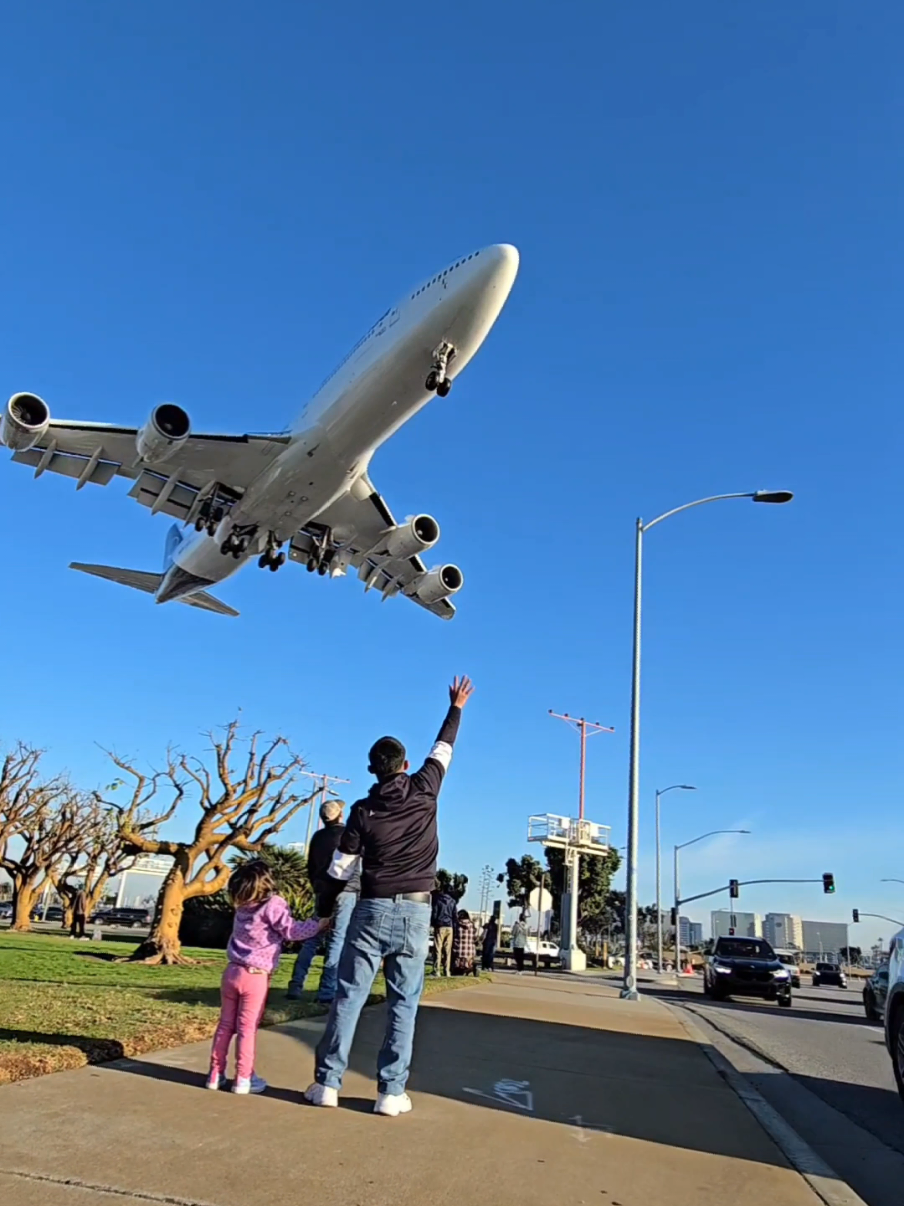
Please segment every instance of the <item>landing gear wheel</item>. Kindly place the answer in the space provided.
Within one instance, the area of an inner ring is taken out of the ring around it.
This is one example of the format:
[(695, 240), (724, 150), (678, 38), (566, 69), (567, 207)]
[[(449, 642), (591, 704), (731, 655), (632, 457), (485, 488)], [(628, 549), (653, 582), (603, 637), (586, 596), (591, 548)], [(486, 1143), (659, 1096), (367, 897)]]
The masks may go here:
[(258, 563), (259, 567), (263, 569), (268, 567), (271, 563), (269, 553), (265, 552), (258, 558)]
[(325, 576), (328, 571), (328, 566), (327, 561), (321, 560), (317, 567), (317, 571), (320, 576)]
[(286, 563), (286, 555), (284, 552), (280, 552), (272, 559), (271, 568), (277, 569)]
[(306, 567), (308, 572), (314, 572), (317, 567), (317, 560), (313, 557), (309, 557), (306, 563)]
[(282, 563), (278, 558), (274, 558), (269, 561), (269, 568), (272, 572), (276, 572), (280, 567)]
[(431, 370), (426, 379), (425, 386), (429, 392), (438, 391), (440, 383), (438, 375), (436, 371)]
[(448, 377), (442, 381), (439, 382), (436, 388), (436, 392), (439, 397), (447, 397), (452, 387), (452, 382)]

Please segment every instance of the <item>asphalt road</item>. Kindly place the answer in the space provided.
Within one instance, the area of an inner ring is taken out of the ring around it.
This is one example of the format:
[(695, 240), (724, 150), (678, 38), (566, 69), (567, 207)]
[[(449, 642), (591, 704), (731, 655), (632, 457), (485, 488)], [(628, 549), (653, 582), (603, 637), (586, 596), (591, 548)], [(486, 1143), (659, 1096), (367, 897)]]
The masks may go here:
[(862, 1004), (862, 984), (855, 979), (847, 990), (811, 987), (806, 979), (795, 993), (791, 1010), (747, 997), (715, 1002), (703, 995), (702, 976), (682, 978), (677, 987), (656, 983), (641, 983), (641, 991), (687, 1009), (709, 1037), (842, 1177), (872, 1206), (898, 1206), (904, 1199), (904, 1104), (899, 1098), (881, 1024), (867, 1021)]

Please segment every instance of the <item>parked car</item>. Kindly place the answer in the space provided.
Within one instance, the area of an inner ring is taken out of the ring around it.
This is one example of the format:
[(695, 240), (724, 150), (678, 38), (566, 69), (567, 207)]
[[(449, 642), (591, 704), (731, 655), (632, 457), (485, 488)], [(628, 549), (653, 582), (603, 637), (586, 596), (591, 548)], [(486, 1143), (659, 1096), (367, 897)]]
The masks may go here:
[(129, 928), (150, 926), (152, 918), (150, 910), (145, 908), (113, 908), (106, 911), (100, 919), (103, 926)]
[(848, 988), (847, 978), (843, 970), (836, 964), (825, 962), (817, 962), (812, 975), (812, 986), (834, 986), (844, 989)]
[(11, 919), (13, 915), (13, 907), (12, 902), (8, 901), (0, 902), (0, 919)]
[(781, 964), (770, 944), (761, 939), (734, 937), (719, 937), (712, 954), (707, 957), (704, 969), (704, 990), (712, 999), (717, 1000), (732, 996), (757, 996), (770, 1001), (777, 1001), (781, 1007), (790, 1007), (792, 1003), (792, 988), (790, 970)]
[(887, 964), (882, 964), (866, 982), (863, 989), (863, 1001), (866, 1017), (873, 1021), (880, 1021), (884, 1020), (886, 1000), (888, 993), (889, 969)]
[(899, 1093), (904, 1101), (904, 930), (900, 930), (893, 939), (889, 951), (887, 999), (885, 1010), (885, 1026), (886, 1044), (892, 1061), (893, 1069)]
[(539, 963), (548, 967), (551, 963), (560, 961), (560, 949), (558, 944), (544, 939), (540, 939), (538, 951), (536, 935), (527, 938), (526, 958), (532, 962), (534, 954), (538, 953), (539, 959)]

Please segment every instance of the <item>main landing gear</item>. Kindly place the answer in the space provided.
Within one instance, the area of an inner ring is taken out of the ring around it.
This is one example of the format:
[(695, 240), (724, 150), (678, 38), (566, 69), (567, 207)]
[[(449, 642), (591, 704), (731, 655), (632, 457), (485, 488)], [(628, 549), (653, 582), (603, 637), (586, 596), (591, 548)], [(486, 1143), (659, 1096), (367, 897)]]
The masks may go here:
[(217, 499), (215, 493), (202, 503), (194, 522), (195, 531), (199, 532), (206, 528), (207, 534), (212, 537), (216, 534), (217, 529), (225, 514), (225, 507)]
[(234, 559), (238, 560), (247, 553), (251, 543), (257, 533), (257, 525), (236, 525), (227, 536), (220, 546), (220, 550), (223, 555), (232, 555)]
[(306, 566), (308, 572), (316, 572), (322, 576), (326, 575), (337, 550), (332, 541), (332, 530), (327, 526), (315, 525), (311, 524), (306, 530), (312, 541), (312, 547), (307, 559)]
[(447, 375), (448, 366), (455, 355), (455, 349), (453, 345), (444, 341), (435, 349), (433, 362), (425, 382), (425, 387), (431, 392), (435, 391), (439, 397), (446, 397), (450, 392), (452, 385), (452, 381)]
[(268, 568), (275, 573), (286, 561), (286, 554), (279, 550), (279, 542), (274, 533), (270, 531), (267, 538), (267, 543), (264, 551), (259, 558), (258, 563), (260, 568)]

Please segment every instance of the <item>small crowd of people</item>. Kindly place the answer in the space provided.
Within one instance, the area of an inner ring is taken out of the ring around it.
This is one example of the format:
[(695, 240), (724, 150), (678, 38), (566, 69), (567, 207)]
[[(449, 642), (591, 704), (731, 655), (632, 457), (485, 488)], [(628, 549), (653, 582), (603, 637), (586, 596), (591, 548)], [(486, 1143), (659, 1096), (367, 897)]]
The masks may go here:
[[(300, 997), (316, 951), (325, 939), (326, 949), (317, 999), (330, 1004), (325, 1030), (315, 1052), (314, 1079), (304, 1096), (312, 1105), (336, 1107), (359, 1017), (381, 967), (387, 984), (387, 1026), (377, 1062), (378, 1095), (373, 1112), (393, 1117), (409, 1112), (413, 1105), (405, 1090), (412, 1056), (417, 1008), (423, 988), (432, 928), (436, 943), (435, 974), (477, 974), (477, 935), (471, 916), (446, 894), (435, 892), (438, 849), (437, 798), (449, 765), (463, 710), (474, 689), (466, 676), (449, 687), (450, 705), (433, 747), (420, 769), (411, 775), (404, 745), (395, 737), (381, 737), (369, 750), (369, 770), (376, 780), (366, 798), (354, 804), (344, 825), (342, 801), (326, 800), (321, 808), (322, 829), (310, 840), (308, 870), (315, 896), (315, 919), (296, 921), (286, 901), (277, 894), (272, 872), (264, 860), (252, 860), (235, 869), (228, 887), (236, 912), (221, 984), (221, 1012), (212, 1047), (207, 1087), (213, 1091), (225, 1087), (229, 1048), (235, 1039), (234, 1094), (262, 1093), (268, 1085), (255, 1071), (256, 1039), (270, 984), (285, 942), (301, 942), (287, 994), (290, 999)], [(495, 920), (481, 934), (481, 966), (491, 967), (498, 939)]]

